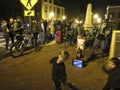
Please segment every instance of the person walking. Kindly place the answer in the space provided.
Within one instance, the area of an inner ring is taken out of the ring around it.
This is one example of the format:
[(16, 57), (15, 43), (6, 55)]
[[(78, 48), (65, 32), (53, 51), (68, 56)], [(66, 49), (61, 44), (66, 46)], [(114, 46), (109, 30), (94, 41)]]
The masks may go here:
[(50, 60), (50, 62), (52, 65), (52, 79), (54, 82), (55, 86), (55, 90), (62, 90), (62, 82), (64, 86), (65, 84), (66, 86), (66, 81), (67, 77), (65, 76), (67, 76), (64, 62), (66, 60), (69, 58), (69, 53), (68, 52), (63, 50), (64, 51), (60, 52), (60, 54), (58, 56), (54, 57)]
[(103, 86), (103, 90), (120, 90), (120, 60), (116, 57), (111, 58), (108, 62), (108, 69), (109, 69), (107, 82), (106, 83), (104, 87)]

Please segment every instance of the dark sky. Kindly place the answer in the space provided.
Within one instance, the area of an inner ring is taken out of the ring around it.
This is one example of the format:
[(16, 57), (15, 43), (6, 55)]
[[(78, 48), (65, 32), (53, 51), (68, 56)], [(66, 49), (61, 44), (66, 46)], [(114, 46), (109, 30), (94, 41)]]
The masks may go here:
[(64, 3), (62, 4), (65, 6), (66, 10), (70, 10), (73, 9), (74, 10), (79, 9), (80, 12), (85, 13), (86, 12), (87, 4), (90, 3), (91, 3), (93, 8), (91, 9), (93, 9), (93, 13), (97, 13), (96, 12), (103, 15), (104, 14), (107, 12), (105, 11), (107, 6), (110, 5), (120, 5), (120, 0), (59, 0)]

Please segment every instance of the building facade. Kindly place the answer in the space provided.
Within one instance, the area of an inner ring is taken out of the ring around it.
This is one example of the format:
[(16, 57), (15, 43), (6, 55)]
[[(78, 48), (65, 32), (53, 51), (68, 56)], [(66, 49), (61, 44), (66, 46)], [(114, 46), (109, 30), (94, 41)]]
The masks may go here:
[(65, 11), (64, 7), (57, 5), (54, 4), (54, 0), (42, 0), (41, 13), (43, 15), (41, 15), (43, 19), (52, 20), (50, 19), (55, 20), (62, 20), (65, 13)]
[(117, 29), (118, 27), (119, 25), (120, 27), (119, 23), (120, 25), (120, 6), (108, 6), (106, 9), (106, 17), (104, 17), (108, 20), (110, 21), (108, 22), (112, 22), (113, 28), (113, 29)]

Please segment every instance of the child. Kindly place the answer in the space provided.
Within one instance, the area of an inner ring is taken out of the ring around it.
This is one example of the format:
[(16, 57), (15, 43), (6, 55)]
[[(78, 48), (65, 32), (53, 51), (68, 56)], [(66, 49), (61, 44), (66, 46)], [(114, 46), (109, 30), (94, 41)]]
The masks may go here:
[(63, 50), (58, 56), (54, 57), (50, 60), (50, 63), (52, 63), (52, 80), (54, 81), (55, 87), (56, 89), (54, 90), (62, 90), (62, 85), (61, 84), (62, 82), (65, 86), (66, 82), (66, 73), (64, 61), (68, 59), (69, 57), (69, 53), (68, 52)]

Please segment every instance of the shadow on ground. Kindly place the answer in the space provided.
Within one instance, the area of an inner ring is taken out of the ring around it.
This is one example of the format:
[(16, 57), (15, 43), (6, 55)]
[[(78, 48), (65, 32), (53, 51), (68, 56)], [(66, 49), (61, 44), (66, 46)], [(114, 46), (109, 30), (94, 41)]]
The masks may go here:
[(76, 87), (73, 83), (67, 83), (66, 88), (65, 86), (65, 90), (81, 90), (81, 89)]
[(4, 52), (1, 56), (0, 54), (0, 60), (2, 60), (2, 59), (10, 56), (10, 53), (8, 52), (6, 53), (4, 55)]

